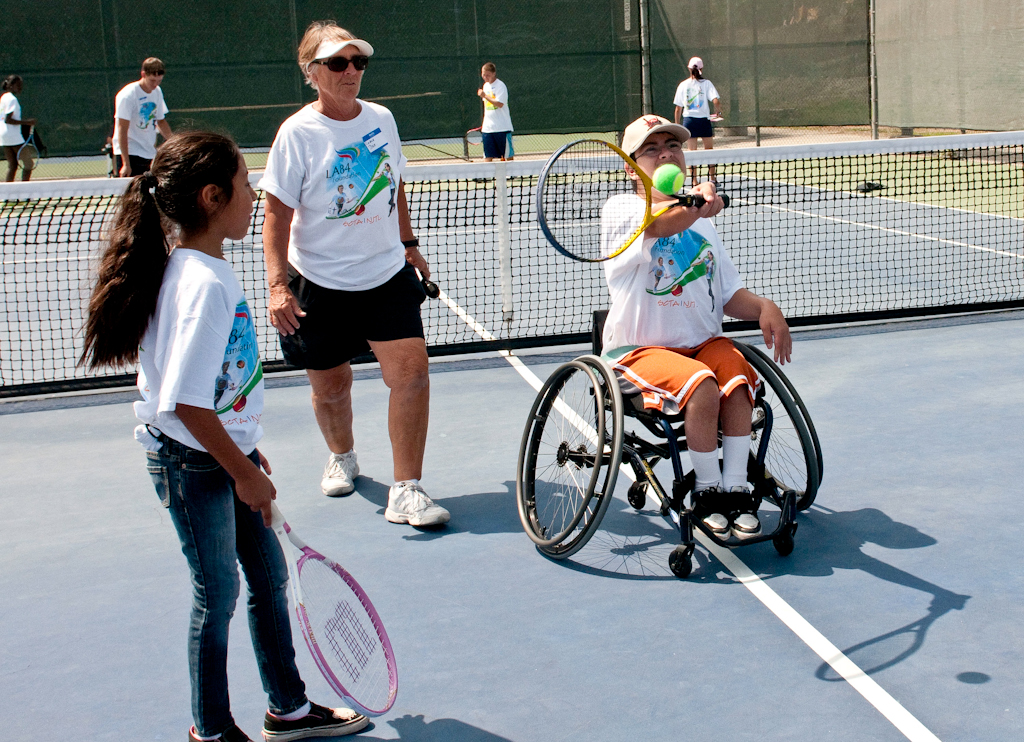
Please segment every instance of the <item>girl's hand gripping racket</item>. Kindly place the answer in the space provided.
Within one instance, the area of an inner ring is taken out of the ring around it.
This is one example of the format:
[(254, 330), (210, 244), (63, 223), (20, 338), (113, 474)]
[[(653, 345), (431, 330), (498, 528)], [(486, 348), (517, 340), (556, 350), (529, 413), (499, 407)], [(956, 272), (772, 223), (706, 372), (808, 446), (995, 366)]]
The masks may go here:
[[(313, 550), (294, 533), (274, 503), (272, 509), (272, 525), (281, 543), (288, 566), (296, 613), (304, 639), (317, 666), (330, 686), (344, 701), (363, 714), (377, 716), (384, 714), (393, 706), (397, 693), (397, 667), (391, 644), (381, 621), (369, 598), (352, 576), (335, 562)], [(302, 552), (296, 562), (295, 549)]]
[[(706, 201), (700, 194), (665, 193), (671, 200), (659, 203), (652, 214), (652, 194), (655, 190), (654, 183), (623, 150), (611, 143), (599, 140), (579, 140), (562, 147), (549, 158), (540, 175), (536, 193), (536, 209), (538, 221), (546, 238), (562, 254), (580, 262), (601, 262), (621, 254), (665, 211), (676, 206), (701, 208)], [(728, 196), (721, 197), (728, 206)]]

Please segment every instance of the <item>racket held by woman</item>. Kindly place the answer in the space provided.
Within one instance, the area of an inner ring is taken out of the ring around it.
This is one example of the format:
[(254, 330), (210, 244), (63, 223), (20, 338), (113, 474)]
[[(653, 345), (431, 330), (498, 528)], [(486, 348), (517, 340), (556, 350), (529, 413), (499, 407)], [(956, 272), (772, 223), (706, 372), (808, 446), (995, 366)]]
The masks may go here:
[[(316, 665), (332, 689), (347, 703), (366, 716), (381, 716), (393, 706), (397, 693), (397, 667), (391, 644), (383, 625), (369, 598), (353, 577), (338, 564), (311, 548), (296, 535), (274, 503), (272, 526), (281, 543), (287, 561), (296, 614), (304, 638)], [(302, 553), (296, 561), (295, 549)]]
[[(568, 257), (581, 262), (600, 262), (622, 254), (664, 211), (677, 206), (701, 208), (706, 201), (701, 195), (662, 192), (671, 200), (657, 203), (657, 210), (652, 212), (652, 197), (655, 187), (650, 177), (619, 147), (603, 140), (579, 140), (563, 146), (551, 156), (542, 169), (536, 191), (536, 215), (544, 235), (557, 250)], [(602, 219), (619, 224), (614, 233), (602, 234)], [(721, 195), (725, 205), (729, 203), (727, 196)]]

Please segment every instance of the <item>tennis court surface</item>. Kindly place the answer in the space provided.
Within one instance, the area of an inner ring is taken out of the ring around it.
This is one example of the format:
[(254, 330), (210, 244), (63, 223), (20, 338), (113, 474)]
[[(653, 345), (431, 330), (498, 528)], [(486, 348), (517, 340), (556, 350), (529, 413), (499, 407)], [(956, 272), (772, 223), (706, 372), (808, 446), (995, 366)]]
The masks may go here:
[[(281, 508), (312, 545), (337, 558), (362, 582), (386, 622), (399, 660), (398, 704), (362, 738), (416, 740), (828, 739), (833, 740), (1013, 739), (1024, 725), (1021, 713), (1024, 603), (1014, 517), (1021, 478), (1024, 318), (996, 316), (985, 322), (946, 321), (842, 332), (799, 333), (788, 374), (800, 390), (820, 433), (827, 473), (815, 505), (800, 517), (795, 552), (783, 559), (766, 543), (733, 552), (776, 596), (866, 673), (893, 700), (875, 707), (835, 672), (717, 559), (698, 546), (696, 572), (684, 582), (670, 576), (665, 562), (676, 536), (654, 511), (634, 512), (625, 501), (623, 482), (596, 538), (567, 563), (540, 557), (519, 526), (513, 490), (519, 435), (535, 391), (507, 361), (496, 357), (435, 364), (425, 485), (452, 514), (450, 528), (432, 533), (386, 523), (382, 515), (391, 463), (385, 429), (386, 389), (370, 368), (354, 384), (358, 447), (363, 473), (352, 496), (334, 501), (318, 493), (323, 451), (304, 385), (268, 389), (264, 451), (274, 465)], [(5, 729), (12, 739), (181, 739), (190, 722), (185, 642), (191, 588), (175, 535), (146, 475), (126, 394), (95, 407), (96, 397), (0, 405), (1, 500), (7, 518), (0, 579), (7, 609), (2, 614)], [(233, 623), (230, 669), (233, 709), (242, 728), (257, 734), (264, 703), (241, 605)], [(299, 664), (315, 700), (331, 699), (299, 640)], [(926, 729), (905, 735), (886, 717), (895, 702)], [(526, 357), (527, 371), (542, 379), (568, 354)]]
[[(325, 453), (301, 377), (279, 376), (268, 381), (263, 450), (273, 464), (281, 509), (312, 546), (337, 559), (360, 580), (385, 620), (398, 658), (399, 694), (395, 708), (356, 738), (418, 740), (732, 739), (929, 740), (1013, 739), (1023, 727), (1020, 625), (1024, 616), (1015, 515), (1022, 477), (1024, 313), (1000, 308), (1021, 301), (1020, 199), (980, 206), (857, 191), (857, 184), (877, 180), (857, 171), (852, 188), (754, 173), (756, 164), (721, 176), (742, 207), (720, 223), (749, 286), (779, 285), (785, 311), (816, 326), (797, 332), (793, 364), (784, 368), (806, 403), (821, 440), (826, 472), (814, 506), (800, 516), (794, 554), (781, 558), (769, 543), (722, 553), (698, 546), (693, 576), (678, 581), (666, 566), (677, 535), (654, 510), (635, 511), (626, 503), (624, 476), (597, 536), (567, 562), (552, 562), (538, 554), (519, 524), (513, 489), (520, 436), (538, 384), (562, 362), (584, 351), (590, 311), (604, 302), (597, 270), (551, 257), (525, 215), (532, 175), (514, 173), (506, 181), (507, 229), (492, 226), (502, 186), (492, 180), (423, 180), (420, 230), (431, 234), (436, 275), (449, 300), (427, 309), (434, 347), (487, 352), (432, 364), (432, 420), (423, 484), (453, 515), (447, 530), (422, 531), (384, 521), (391, 455), (386, 433), (386, 389), (372, 365), (358, 369), (353, 401), (362, 475), (352, 496), (335, 500), (318, 493)], [(9, 521), (0, 545), (0, 585), (7, 609), (0, 614), (0, 687), (6, 698), (5, 730), (12, 739), (182, 739), (190, 722), (185, 644), (191, 588), (172, 525), (152, 489), (132, 429), (131, 391), (23, 399), (29, 385), (74, 383), (65, 361), (75, 343), (68, 304), (45, 307), (44, 294), (69, 294), (86, 276), (71, 273), (69, 226), (43, 228), (31, 200), (3, 205), (4, 230), (20, 224), (21, 257), (4, 255), (6, 350), (0, 418), (0, 503)], [(240, 604), (235, 617), (229, 657), (233, 711), (242, 729), (256, 735), (265, 706)], [(860, 313), (923, 314), (943, 309), (988, 308), (984, 314), (849, 325)], [(936, 162), (994, 167), (1020, 177), (1019, 149), (1004, 157), (940, 156)], [(298, 659), (312, 699), (330, 703), (331, 697), (299, 640)], [(878, 203), (875, 216), (795, 200), (793, 193), (826, 193), (828, 203)], [(953, 197), (1001, 198), (990, 174)], [(453, 192), (461, 194), (461, 222), (443, 222), (441, 204)], [(765, 218), (760, 230), (743, 239), (741, 225), (756, 208)], [(53, 272), (23, 301), (28, 272)], [(465, 196), (486, 193), (478, 214), (467, 213)], [(829, 226), (840, 222), (849, 238), (835, 247)], [(279, 350), (270, 337), (262, 339), (269, 367)], [(798, 212), (800, 222), (772, 223), (770, 215)], [(544, 342), (564, 344), (545, 350), (515, 348)], [(44, 339), (63, 336), (62, 346), (39, 348)], [(826, 310), (842, 321), (824, 327)]]

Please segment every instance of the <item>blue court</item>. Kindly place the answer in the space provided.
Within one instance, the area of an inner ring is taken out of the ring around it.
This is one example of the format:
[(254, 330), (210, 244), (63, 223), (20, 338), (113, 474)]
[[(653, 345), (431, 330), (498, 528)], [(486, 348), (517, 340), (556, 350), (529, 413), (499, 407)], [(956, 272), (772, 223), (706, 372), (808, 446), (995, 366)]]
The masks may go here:
[[(788, 375), (804, 398), (821, 438), (826, 473), (814, 507), (798, 516), (796, 550), (784, 559), (767, 543), (725, 553), (698, 547), (694, 574), (684, 582), (671, 576), (665, 561), (678, 536), (655, 511), (636, 512), (625, 502), (625, 477), (595, 539), (566, 563), (539, 556), (519, 524), (513, 488), (520, 437), (539, 380), (584, 348), (522, 356), (519, 370), (497, 354), (432, 365), (432, 414), (424, 486), (453, 516), (448, 529), (424, 532), (383, 520), (392, 457), (385, 429), (387, 390), (372, 367), (358, 370), (354, 398), (361, 476), (353, 496), (330, 500), (318, 492), (325, 455), (302, 376), (269, 380), (262, 449), (273, 465), (281, 509), (310, 544), (344, 564), (367, 589), (386, 623), (399, 660), (399, 697), (393, 710), (356, 738), (459, 741), (748, 739), (923, 740), (1014, 739), (1024, 727), (1021, 625), (1024, 617), (1016, 519), (1024, 446), (1024, 314), (1001, 314), (798, 332)], [(0, 583), (6, 609), (0, 615), (0, 688), (5, 700), (4, 729), (9, 739), (182, 740), (190, 722), (185, 641), (191, 589), (177, 539), (147, 477), (142, 451), (133, 438), (132, 391), (0, 404), (0, 502), (8, 523), (0, 543)], [(234, 717), (250, 736), (257, 735), (265, 706), (241, 604), (233, 622), (230, 674)], [(296, 630), (298, 661), (314, 701), (333, 703)]]

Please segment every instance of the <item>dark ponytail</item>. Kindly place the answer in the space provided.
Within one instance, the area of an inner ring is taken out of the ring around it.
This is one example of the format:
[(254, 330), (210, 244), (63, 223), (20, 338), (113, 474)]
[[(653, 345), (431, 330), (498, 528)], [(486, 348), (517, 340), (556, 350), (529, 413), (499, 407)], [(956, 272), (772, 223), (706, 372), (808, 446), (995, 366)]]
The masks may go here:
[(689, 69), (692, 77), (699, 80), (703, 79), (701, 69), (695, 66)]
[(155, 311), (170, 248), (164, 226), (168, 221), (187, 234), (201, 232), (206, 228), (210, 215), (200, 206), (199, 197), (204, 186), (214, 184), (223, 191), (225, 204), (233, 195), (232, 181), (238, 170), (238, 148), (230, 138), (209, 132), (187, 132), (172, 137), (159, 148), (149, 171), (133, 178), (120, 200), (108, 243), (100, 262), (97, 281), (88, 305), (88, 315), (84, 330), (84, 348), (77, 365), (93, 369), (103, 366), (124, 366), (137, 362), (140, 342)]
[(22, 82), (22, 78), (16, 74), (11, 74), (4, 78), (2, 85), (3, 91), (7, 91), (11, 89), (16, 83)]

